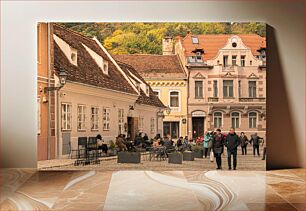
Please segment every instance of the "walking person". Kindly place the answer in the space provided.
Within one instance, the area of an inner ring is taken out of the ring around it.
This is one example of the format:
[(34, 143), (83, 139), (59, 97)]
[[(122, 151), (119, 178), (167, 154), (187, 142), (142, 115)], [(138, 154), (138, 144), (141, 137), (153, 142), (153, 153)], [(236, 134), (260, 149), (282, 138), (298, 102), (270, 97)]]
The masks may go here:
[(240, 143), (242, 151), (242, 155), (247, 155), (247, 146), (249, 141), (247, 137), (244, 132), (241, 132), (240, 137)]
[(208, 132), (207, 131), (204, 137), (203, 145), (204, 149), (204, 155), (206, 159), (208, 154), (209, 156), (210, 151), (209, 149), (211, 138), (211, 134)]
[(228, 169), (231, 170), (231, 157), (233, 154), (233, 169), (236, 170), (237, 162), (237, 147), (239, 146), (240, 142), (238, 135), (235, 133), (235, 129), (234, 128), (230, 128), (230, 130), (227, 136), (226, 137), (225, 142), (225, 146), (227, 147), (228, 165)]
[(212, 147), (214, 154), (214, 155), (216, 159), (217, 166), (217, 170), (222, 169), (222, 160), (221, 156), (223, 152), (224, 146), (224, 135), (222, 134), (220, 129), (217, 129), (215, 134), (213, 138)]
[(266, 158), (266, 143), (264, 138), (262, 141), (263, 151), (263, 155), (262, 160), (265, 160)]
[(253, 145), (253, 156), (255, 156), (255, 151), (257, 151), (257, 155), (260, 156), (259, 147), (260, 143), (263, 138), (260, 137), (256, 134), (258, 133), (253, 133), (255, 134), (251, 135), (250, 143)]

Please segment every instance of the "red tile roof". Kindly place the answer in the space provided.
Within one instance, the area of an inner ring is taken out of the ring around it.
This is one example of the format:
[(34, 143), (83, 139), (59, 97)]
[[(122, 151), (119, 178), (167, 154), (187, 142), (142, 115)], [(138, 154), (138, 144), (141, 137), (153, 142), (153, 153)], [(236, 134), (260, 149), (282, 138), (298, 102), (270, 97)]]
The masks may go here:
[(147, 78), (181, 78), (181, 77), (185, 78), (186, 74), (178, 56), (176, 55), (158, 55), (138, 54), (132, 54), (128, 55), (112, 55), (117, 60), (123, 62), (132, 66), (137, 70), (142, 77)]
[[(53, 24), (53, 33), (70, 45), (72, 47), (77, 50), (77, 66), (73, 65), (64, 54), (55, 41), (54, 44), (54, 66), (57, 71), (61, 68), (65, 70), (68, 75), (67, 80), (86, 84), (104, 88), (136, 95), (137, 93), (119, 71), (113, 62), (111, 62), (107, 56), (94, 40), (86, 37), (56, 24)], [(108, 61), (108, 75), (104, 74), (100, 68), (84, 47), (83, 44), (90, 48), (104, 59)]]
[[(109, 58), (96, 42), (92, 39), (86, 37), (56, 24), (53, 24), (53, 33), (70, 45), (72, 47), (77, 50), (77, 66), (72, 65), (55, 41), (54, 43), (54, 63), (55, 71), (59, 71), (60, 68), (64, 69), (67, 74), (67, 80), (109, 89), (137, 95), (136, 91), (132, 87)], [(141, 90), (136, 103), (154, 106), (162, 108), (165, 107), (158, 97), (154, 94), (152, 89), (150, 87), (149, 97)], [(84, 44), (103, 58), (103, 59), (108, 61), (108, 75), (105, 75), (87, 51), (82, 44)], [(130, 72), (139, 78), (143, 82), (149, 86), (133, 67), (127, 64), (121, 63), (117, 63), (127, 76), (132, 77)]]
[[(192, 51), (196, 48), (201, 48), (203, 49), (205, 53), (203, 57), (204, 62), (205, 61), (211, 59), (213, 59), (217, 54), (219, 50), (225, 46), (228, 40), (231, 36), (234, 36), (231, 34), (222, 34), (212, 35), (214, 34), (197, 35), (187, 34), (186, 37), (182, 38), (180, 37), (176, 37), (176, 40), (180, 40), (182, 43), (182, 45), (185, 50), (185, 56), (193, 56), (194, 54)], [(249, 48), (250, 48), (254, 56), (260, 54), (256, 51), (262, 48), (266, 48), (266, 38), (260, 36), (256, 34), (238, 34), (237, 36), (241, 38), (244, 44)], [(191, 37), (193, 36), (198, 37), (199, 43), (200, 44), (194, 44), (193, 45)]]
[[(138, 99), (137, 98), (136, 103), (141, 104), (149, 105), (158, 107), (162, 108), (166, 107), (154, 93), (152, 89), (147, 83), (133, 67), (127, 64), (121, 62), (117, 62), (121, 68), (129, 77), (134, 78), (132, 75), (133, 74), (135, 76), (139, 79), (149, 87), (149, 96), (148, 96), (144, 93), (142, 89), (140, 89), (140, 95)], [(131, 72), (132, 74), (130, 74)]]

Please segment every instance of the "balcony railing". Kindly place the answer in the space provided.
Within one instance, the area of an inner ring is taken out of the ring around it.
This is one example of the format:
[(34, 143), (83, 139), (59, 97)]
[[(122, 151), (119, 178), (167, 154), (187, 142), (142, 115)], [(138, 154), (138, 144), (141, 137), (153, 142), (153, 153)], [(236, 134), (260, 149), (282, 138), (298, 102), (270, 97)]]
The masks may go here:
[(239, 102), (265, 102), (266, 100), (266, 98), (239, 98)]
[(219, 100), (219, 98), (217, 97), (208, 97), (208, 102), (218, 102)]

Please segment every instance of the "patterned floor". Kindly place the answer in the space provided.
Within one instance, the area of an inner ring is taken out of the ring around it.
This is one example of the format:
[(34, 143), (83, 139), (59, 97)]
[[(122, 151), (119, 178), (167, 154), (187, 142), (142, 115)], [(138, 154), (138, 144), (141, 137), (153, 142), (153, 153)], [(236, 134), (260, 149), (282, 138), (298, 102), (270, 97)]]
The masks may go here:
[(271, 171), (154, 171), (99, 171), (95, 170), (87, 171), (38, 171), (30, 169), (2, 169), (1, 174), (2, 187), (1, 194), (1, 210), (305, 210), (305, 169), (299, 169)]

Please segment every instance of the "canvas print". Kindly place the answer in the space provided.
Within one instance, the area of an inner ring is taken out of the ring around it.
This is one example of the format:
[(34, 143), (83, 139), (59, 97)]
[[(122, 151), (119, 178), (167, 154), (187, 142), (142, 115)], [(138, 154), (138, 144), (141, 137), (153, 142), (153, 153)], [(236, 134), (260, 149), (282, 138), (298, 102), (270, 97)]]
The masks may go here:
[(80, 170), (87, 169), (110, 170), (237, 170), (265, 170), (266, 144), (266, 24), (254, 22), (246, 23), (177, 23), (173, 22), (165, 23), (113, 23), (98, 23), (38, 23), (37, 28), (37, 146), (38, 169), (43, 170)]

